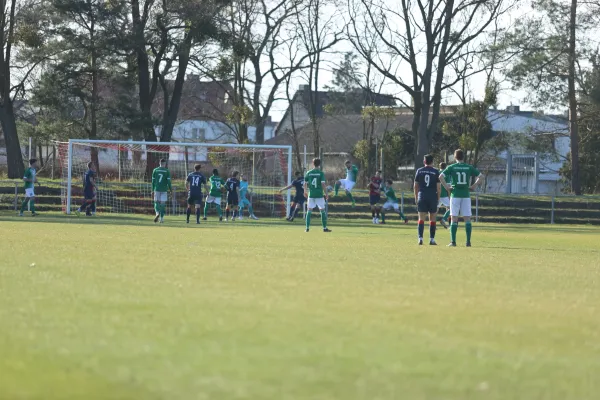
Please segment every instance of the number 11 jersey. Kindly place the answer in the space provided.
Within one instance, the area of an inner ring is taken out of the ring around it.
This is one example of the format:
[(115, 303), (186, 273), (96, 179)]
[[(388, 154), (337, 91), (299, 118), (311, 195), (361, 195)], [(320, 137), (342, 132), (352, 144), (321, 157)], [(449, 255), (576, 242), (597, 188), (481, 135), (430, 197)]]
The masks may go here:
[(481, 175), (480, 171), (471, 165), (462, 162), (458, 162), (447, 167), (442, 173), (446, 180), (452, 180), (452, 187), (451, 198), (470, 198), (471, 177), (478, 177)]

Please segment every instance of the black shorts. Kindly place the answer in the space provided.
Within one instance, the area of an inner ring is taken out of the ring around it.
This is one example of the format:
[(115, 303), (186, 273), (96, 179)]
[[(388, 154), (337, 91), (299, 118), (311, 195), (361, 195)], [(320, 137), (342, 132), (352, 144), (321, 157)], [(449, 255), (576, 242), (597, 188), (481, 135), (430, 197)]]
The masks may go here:
[(417, 204), (417, 208), (418, 212), (425, 213), (436, 213), (438, 208), (438, 202), (437, 198), (418, 198)]
[(370, 194), (369, 197), (369, 204), (372, 206), (376, 205), (381, 202), (381, 196), (379, 195), (374, 195)]
[(239, 199), (237, 195), (235, 194), (228, 194), (227, 197), (227, 205), (238, 206), (239, 202)]
[(202, 194), (195, 194), (189, 193), (188, 195), (187, 204), (190, 205), (201, 205), (203, 200)]
[(96, 194), (93, 188), (88, 188), (90, 189), (84, 189), (84, 199), (86, 200), (90, 200), (95, 198), (96, 196)]
[(303, 194), (302, 196), (295, 196), (293, 199), (293, 203), (300, 205), (303, 205), (305, 202), (306, 199)]

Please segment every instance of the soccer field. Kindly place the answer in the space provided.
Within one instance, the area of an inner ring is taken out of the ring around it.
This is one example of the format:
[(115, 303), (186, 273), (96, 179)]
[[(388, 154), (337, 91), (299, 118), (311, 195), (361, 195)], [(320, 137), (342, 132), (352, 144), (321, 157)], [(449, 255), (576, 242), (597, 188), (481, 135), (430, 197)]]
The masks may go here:
[(375, 226), (367, 222), (332, 220), (330, 234), (321, 233), (318, 215), (309, 234), (304, 232), (301, 220), (293, 224), (276, 221), (217, 223), (213, 215), (207, 224), (186, 226), (182, 218), (167, 217), (164, 226), (155, 226), (149, 218), (123, 217), (78, 218), (55, 215), (18, 219), (0, 214), (0, 399), (409, 399), (600, 399), (600, 228), (570, 226), (474, 225), (473, 248), (464, 248), (464, 227), (459, 228), (457, 248), (446, 248), (449, 232), (438, 229), (438, 247), (416, 246), (416, 224)]

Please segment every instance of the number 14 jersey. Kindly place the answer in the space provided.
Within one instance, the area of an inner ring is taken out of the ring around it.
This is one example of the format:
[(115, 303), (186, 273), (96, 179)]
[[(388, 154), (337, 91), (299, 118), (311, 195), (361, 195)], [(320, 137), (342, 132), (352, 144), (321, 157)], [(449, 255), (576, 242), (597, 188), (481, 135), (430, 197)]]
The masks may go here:
[(471, 177), (478, 177), (481, 175), (480, 171), (471, 165), (462, 162), (458, 162), (447, 167), (441, 174), (446, 178), (446, 181), (451, 180), (452, 182), (452, 188), (451, 197), (456, 198), (470, 198)]

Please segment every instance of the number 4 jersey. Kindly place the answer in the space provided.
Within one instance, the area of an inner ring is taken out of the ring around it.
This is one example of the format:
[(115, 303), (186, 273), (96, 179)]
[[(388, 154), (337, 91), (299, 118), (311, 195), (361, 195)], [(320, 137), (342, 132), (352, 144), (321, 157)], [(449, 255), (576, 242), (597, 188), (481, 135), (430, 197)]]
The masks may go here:
[(437, 183), (439, 182), (439, 178), (440, 172), (436, 169), (430, 166), (426, 166), (417, 170), (415, 177), (415, 181), (419, 186), (419, 198), (431, 199), (435, 199), (437, 202)]
[(447, 167), (442, 173), (446, 181), (452, 181), (452, 188), (451, 197), (456, 198), (470, 198), (471, 177), (478, 177), (481, 175), (480, 171), (471, 165), (458, 162)]
[(325, 176), (323, 172), (319, 169), (312, 169), (306, 173), (305, 177), (305, 181), (308, 187), (309, 194), (308, 198), (323, 198), (324, 196), (322, 184), (325, 180)]

